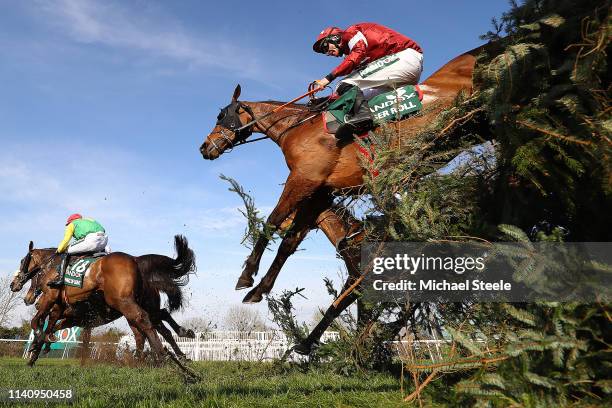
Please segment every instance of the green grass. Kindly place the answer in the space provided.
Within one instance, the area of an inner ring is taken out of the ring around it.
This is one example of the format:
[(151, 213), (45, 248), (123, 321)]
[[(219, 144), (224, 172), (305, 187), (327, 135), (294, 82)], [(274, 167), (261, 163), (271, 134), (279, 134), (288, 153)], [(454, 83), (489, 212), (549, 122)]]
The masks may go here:
[[(212, 362), (192, 362), (189, 366), (202, 376), (202, 380), (194, 384), (184, 384), (179, 374), (170, 365), (159, 368), (147, 367), (132, 368), (108, 363), (104, 364), (93, 363), (83, 368), (74, 360), (41, 359), (34, 368), (26, 367), (24, 359), (0, 359), (0, 390), (15, 389), (73, 389), (76, 399), (72, 406), (95, 407), (154, 407), (158, 406), (177, 407), (203, 406), (208, 407), (389, 407), (402, 406), (398, 380), (391, 375), (374, 373), (345, 377), (321, 370), (304, 372), (268, 363)], [(9, 406), (19, 406), (12, 402)]]

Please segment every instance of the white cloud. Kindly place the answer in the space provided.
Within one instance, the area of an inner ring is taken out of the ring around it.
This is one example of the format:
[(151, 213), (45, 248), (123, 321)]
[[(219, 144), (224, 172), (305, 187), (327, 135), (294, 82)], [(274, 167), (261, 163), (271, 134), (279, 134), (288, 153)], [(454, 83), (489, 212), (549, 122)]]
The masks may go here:
[[(0, 220), (1, 234), (28, 233), (44, 238), (53, 237), (52, 245), (64, 229), (61, 222), (69, 213), (78, 211), (98, 218), (120, 235), (150, 237), (150, 231), (179, 231), (186, 228), (199, 234), (203, 231), (216, 231), (216, 235), (239, 234), (244, 226), (244, 219), (236, 206), (226, 205), (218, 199), (213, 199), (211, 192), (199, 184), (199, 179), (185, 180), (179, 185), (173, 180), (164, 178), (159, 174), (151, 173), (150, 165), (141, 158), (111, 147), (80, 147), (73, 144), (70, 148), (71, 154), (67, 155), (62, 146), (22, 144), (18, 146), (6, 146), (0, 154), (0, 207), (5, 207), (4, 216)], [(97, 157), (104, 157), (103, 170), (96, 166), (90, 166), (87, 152), (95, 148)]]
[(162, 17), (149, 8), (129, 9), (124, 2), (116, 3), (89, 0), (56, 0), (38, 2), (37, 10), (47, 22), (51, 21), (54, 26), (69, 36), (73, 40), (81, 43), (96, 44), (142, 52), (148, 55), (184, 64), (191, 68), (219, 68), (237, 73), (247, 77), (256, 78), (260, 73), (260, 63), (256, 53), (251, 52), (223, 39), (212, 36), (203, 37), (189, 32), (165, 13)]

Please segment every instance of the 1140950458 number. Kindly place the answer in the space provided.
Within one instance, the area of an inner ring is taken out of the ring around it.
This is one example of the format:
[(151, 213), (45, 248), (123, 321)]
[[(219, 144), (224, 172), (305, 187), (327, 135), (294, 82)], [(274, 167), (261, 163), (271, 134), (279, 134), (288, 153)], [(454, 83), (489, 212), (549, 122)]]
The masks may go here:
[(48, 389), (4, 389), (1, 394), (0, 401), (14, 401), (16, 402), (20, 400), (61, 400), (63, 401), (72, 400), (74, 396), (73, 390), (69, 389), (56, 390)]

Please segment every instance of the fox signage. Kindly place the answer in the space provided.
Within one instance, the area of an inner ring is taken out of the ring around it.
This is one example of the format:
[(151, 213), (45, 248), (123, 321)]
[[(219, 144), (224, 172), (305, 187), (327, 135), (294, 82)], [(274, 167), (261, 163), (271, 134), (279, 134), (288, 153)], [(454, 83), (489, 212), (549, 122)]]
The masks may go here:
[[(51, 344), (51, 350), (61, 350), (65, 348), (68, 344), (73, 344), (79, 341), (79, 338), (83, 328), (77, 327), (73, 327), (56, 331), (54, 334), (58, 341)], [(33, 329), (30, 333), (28, 340), (25, 347), (28, 349), (34, 339), (34, 334)], [(45, 322), (44, 328), (46, 329), (47, 323)]]

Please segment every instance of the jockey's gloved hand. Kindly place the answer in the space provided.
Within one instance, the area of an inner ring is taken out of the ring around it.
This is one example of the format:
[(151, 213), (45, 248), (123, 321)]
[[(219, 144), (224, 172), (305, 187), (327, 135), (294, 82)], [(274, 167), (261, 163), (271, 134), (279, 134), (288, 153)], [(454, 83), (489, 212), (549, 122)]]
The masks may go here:
[(318, 86), (322, 88), (328, 85), (331, 82), (326, 78), (321, 78), (321, 79), (313, 81), (314, 84), (315, 82)]

